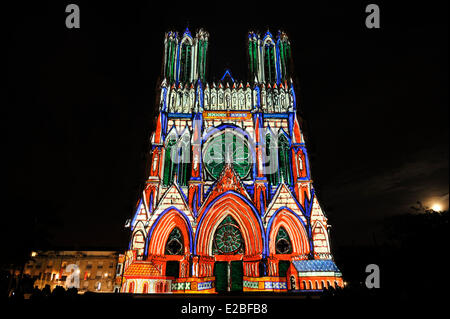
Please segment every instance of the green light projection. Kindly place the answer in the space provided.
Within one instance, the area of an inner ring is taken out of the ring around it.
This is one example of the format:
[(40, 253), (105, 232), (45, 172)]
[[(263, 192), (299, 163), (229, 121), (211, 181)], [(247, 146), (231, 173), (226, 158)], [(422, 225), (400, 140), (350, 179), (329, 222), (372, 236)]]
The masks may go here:
[(204, 153), (203, 157), (207, 173), (213, 178), (217, 179), (222, 171), (226, 163), (232, 164), (235, 171), (241, 179), (245, 179), (249, 175), (252, 164), (250, 158), (248, 142), (242, 137), (229, 132), (225, 132), (210, 139), (204, 149)]

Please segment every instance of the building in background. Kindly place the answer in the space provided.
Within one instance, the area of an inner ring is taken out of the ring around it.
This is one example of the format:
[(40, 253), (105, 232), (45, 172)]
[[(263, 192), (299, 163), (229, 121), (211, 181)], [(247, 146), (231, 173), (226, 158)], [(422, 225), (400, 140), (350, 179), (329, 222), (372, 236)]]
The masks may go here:
[(122, 292), (137, 293), (168, 292), (179, 293), (211, 293), (232, 291), (265, 292), (297, 291), (302, 292), (343, 286), (341, 273), (334, 263), (330, 249), (329, 226), (312, 183), (310, 167), (305, 141), (297, 114), (298, 104), (292, 78), (291, 45), (286, 34), (280, 31), (275, 37), (268, 31), (263, 35), (253, 32), (248, 33), (248, 80), (244, 82), (235, 80), (228, 69), (219, 82), (206, 82), (206, 70), (209, 33), (201, 29), (193, 36), (187, 28), (184, 33), (166, 32), (164, 43), (163, 74), (160, 87), (156, 129), (151, 138), (151, 159), (148, 180), (136, 207), (134, 217), (127, 222), (132, 232), (129, 250), (125, 253)]
[(38, 251), (32, 253), (32, 258), (26, 264), (24, 268), (24, 274), (30, 276), (34, 280), (34, 286), (42, 289), (48, 284), (52, 290), (57, 286), (61, 286), (66, 288), (76, 287), (81, 294), (88, 291), (95, 292), (118, 292), (120, 285), (122, 265), (119, 261), (119, 253), (115, 251)]

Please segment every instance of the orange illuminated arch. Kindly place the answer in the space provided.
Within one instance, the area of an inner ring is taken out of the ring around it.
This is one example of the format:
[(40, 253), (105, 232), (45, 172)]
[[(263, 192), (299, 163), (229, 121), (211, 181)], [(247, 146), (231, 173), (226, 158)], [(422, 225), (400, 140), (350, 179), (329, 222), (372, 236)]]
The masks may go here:
[(307, 233), (305, 228), (299, 218), (287, 209), (281, 209), (275, 216), (272, 225), (268, 238), (269, 242), (269, 254), (276, 254), (276, 237), (279, 230), (282, 226), (286, 230), (288, 234), (292, 244), (292, 254), (296, 255), (301, 254), (308, 254), (310, 250)]
[(148, 254), (160, 255), (164, 255), (165, 251), (165, 248), (169, 235), (175, 227), (178, 227), (181, 232), (183, 237), (184, 249), (184, 254), (189, 253), (190, 241), (189, 228), (185, 219), (177, 209), (172, 209), (164, 214), (157, 222), (153, 230), (153, 232), (149, 242)]

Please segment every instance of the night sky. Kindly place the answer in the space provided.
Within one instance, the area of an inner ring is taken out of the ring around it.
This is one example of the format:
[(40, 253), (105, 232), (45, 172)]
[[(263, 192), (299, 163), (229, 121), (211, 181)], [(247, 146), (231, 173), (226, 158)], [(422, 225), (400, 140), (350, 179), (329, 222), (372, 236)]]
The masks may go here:
[[(371, 242), (379, 236), (377, 223), (388, 216), (411, 211), (410, 207), (420, 201), (427, 205), (438, 202), (448, 209), (448, 2), (422, 3), (375, 1), (381, 8), (381, 29), (366, 29), (365, 24), (365, 6), (371, 2), (323, 2), (319, 5), (309, 1), (294, 4), (273, 2), (271, 8), (255, 3), (247, 7), (209, 2), (208, 6), (187, 2), (182, 6), (171, 5), (163, 10), (153, 2), (130, 4), (55, 1), (13, 5), (5, 10), (8, 36), (3, 47), (7, 52), (7, 97), (1, 108), (3, 190), (1, 196), (4, 236), (20, 236), (23, 223), (35, 222), (54, 247), (106, 247), (125, 249), (130, 231), (123, 228), (125, 220), (132, 217), (134, 207), (148, 174), (149, 137), (154, 128), (156, 91), (161, 72), (164, 32), (172, 29), (181, 32), (188, 26), (192, 33), (201, 26), (210, 33), (207, 74), (210, 80), (220, 79), (227, 67), (236, 79), (247, 80), (246, 39), (248, 30), (258, 30), (264, 34), (268, 27), (274, 35), (280, 29), (286, 31), (291, 41), (296, 75), (296, 92), (304, 127), (314, 183), (319, 200), (332, 226), (331, 238), (335, 245)], [(77, 2), (81, 11), (81, 29), (65, 28), (65, 5)]]

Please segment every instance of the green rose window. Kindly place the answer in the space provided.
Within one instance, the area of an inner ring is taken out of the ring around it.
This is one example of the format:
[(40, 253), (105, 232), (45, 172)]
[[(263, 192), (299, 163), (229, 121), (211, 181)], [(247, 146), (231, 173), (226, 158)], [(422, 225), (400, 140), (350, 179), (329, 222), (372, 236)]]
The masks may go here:
[(214, 238), (214, 243), (213, 254), (227, 254), (244, 253), (244, 241), (241, 234), (239, 227), (235, 221), (231, 216), (227, 216), (222, 222), (217, 229)]

